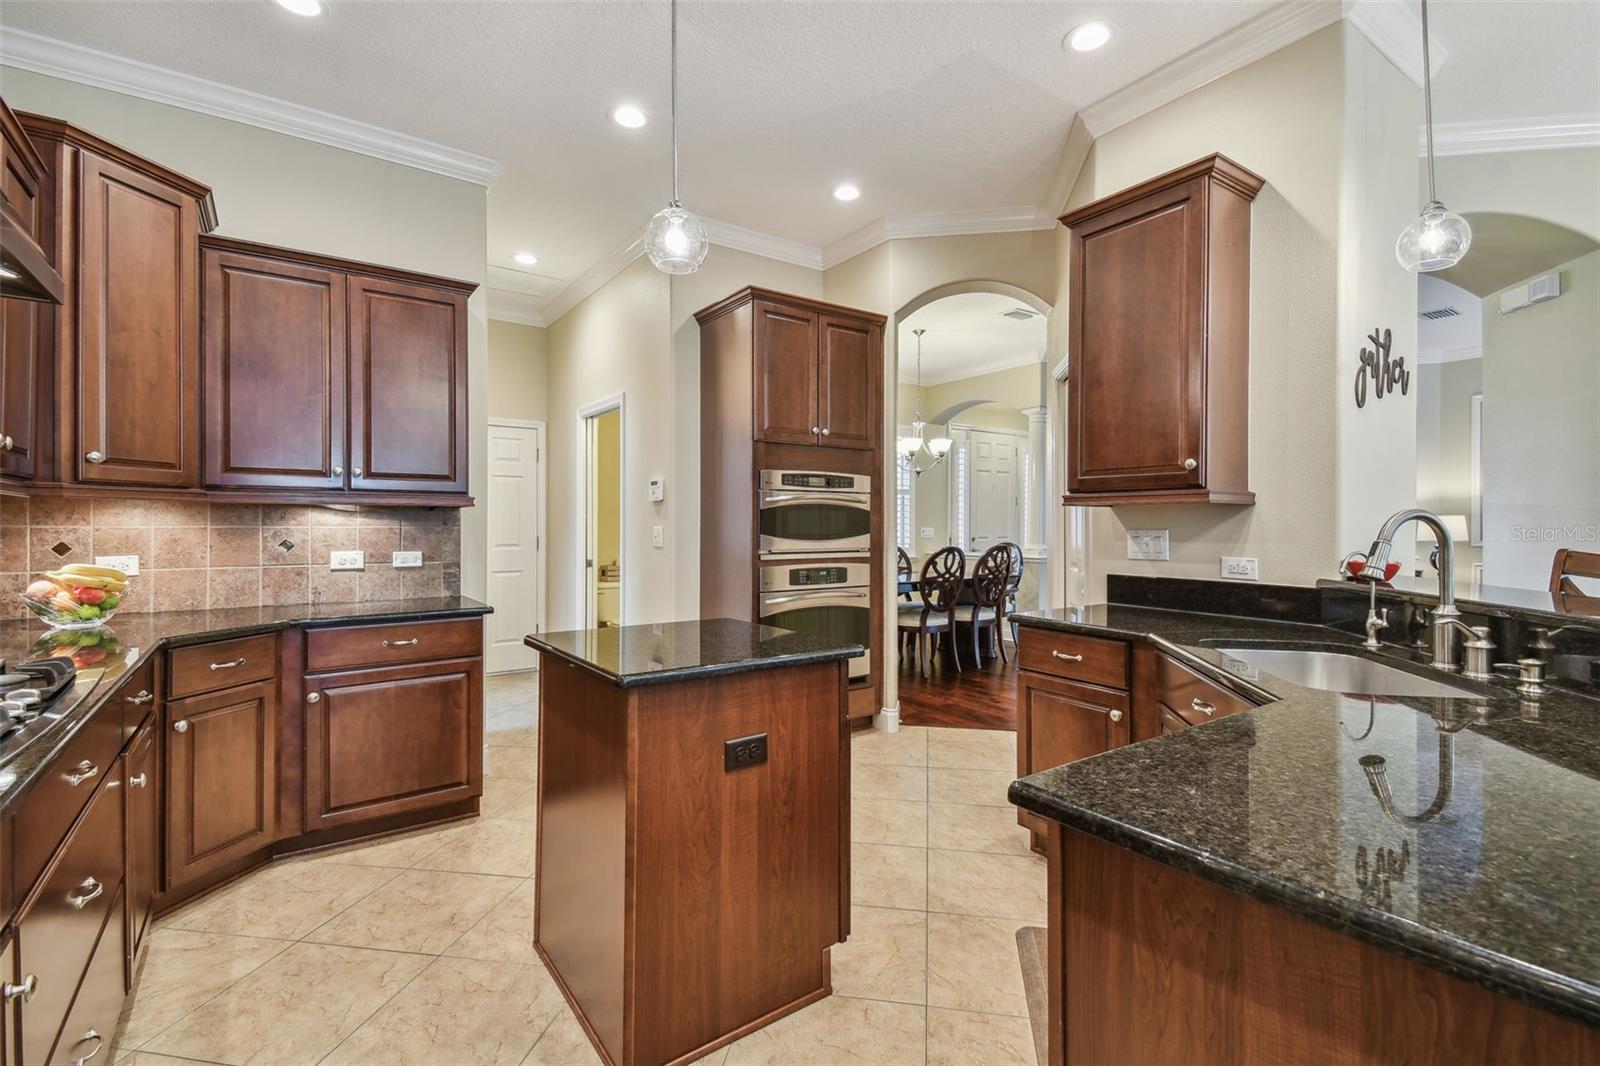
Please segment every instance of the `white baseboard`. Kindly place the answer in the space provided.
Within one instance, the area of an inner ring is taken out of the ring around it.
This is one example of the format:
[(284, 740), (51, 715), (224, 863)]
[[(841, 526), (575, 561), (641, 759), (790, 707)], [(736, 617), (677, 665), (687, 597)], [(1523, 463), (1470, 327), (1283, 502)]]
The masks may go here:
[(898, 705), (894, 708), (884, 708), (879, 711), (874, 720), (874, 728), (887, 733), (898, 733), (900, 728), (900, 714)]

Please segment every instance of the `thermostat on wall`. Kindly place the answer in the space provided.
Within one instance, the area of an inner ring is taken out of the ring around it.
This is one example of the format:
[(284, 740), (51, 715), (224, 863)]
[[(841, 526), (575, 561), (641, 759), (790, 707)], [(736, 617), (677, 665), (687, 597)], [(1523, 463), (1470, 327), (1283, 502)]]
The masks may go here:
[(651, 502), (660, 502), (664, 500), (665, 492), (664, 478), (660, 477), (654, 477), (649, 480), (648, 485), (648, 497)]

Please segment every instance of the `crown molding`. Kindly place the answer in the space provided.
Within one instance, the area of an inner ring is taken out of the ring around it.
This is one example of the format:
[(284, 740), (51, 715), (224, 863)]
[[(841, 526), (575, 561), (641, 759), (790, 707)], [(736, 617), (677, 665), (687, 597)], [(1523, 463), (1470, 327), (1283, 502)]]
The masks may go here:
[[(1421, 22), (1415, 6), (1390, 0), (1342, 0), (1343, 17), (1363, 33), (1376, 49), (1413, 83), (1420, 86), (1424, 83), (1420, 52)], [(1449, 52), (1435, 34), (1430, 34), (1430, 61), (1434, 74), (1443, 68), (1449, 57)]]
[(553, 324), (576, 306), (603, 286), (640, 256), (644, 250), (644, 225), (633, 231), (625, 243), (621, 244), (560, 290), (544, 307), (542, 314), (546, 321)]
[(559, 278), (491, 263), (487, 268), (487, 287), (539, 298), (551, 296), (558, 292), (563, 283)]
[[(1434, 128), (1435, 155), (1446, 156), (1573, 148), (1600, 148), (1600, 121), (1593, 116), (1557, 116), (1543, 119), (1509, 120), (1438, 124)], [(1426, 130), (1419, 127), (1418, 140), (1419, 156), (1426, 152)]]
[(1052, 212), (1033, 206), (1012, 207), (906, 215), (885, 216), (824, 247), (821, 252), (822, 266), (827, 269), (890, 240), (1042, 230), (1053, 229), (1057, 223)]
[(1225, 75), (1338, 21), (1344, 13), (1337, 0), (1289, 0), (1182, 56), (1129, 85), (1106, 96), (1080, 112), (1085, 125), (1096, 138)]
[(1477, 345), (1440, 349), (1426, 349), (1419, 347), (1417, 354), (1419, 365), (1435, 365), (1481, 358), (1483, 354), (1481, 346)]
[(816, 270), (823, 269), (823, 254), (820, 248), (707, 217), (703, 221), (709, 241), (713, 244)]
[(70, 43), (10, 28), (0, 38), (0, 64), (237, 122), (480, 185), (487, 186), (500, 176), (504, 167), (493, 159), (344, 117)]
[(546, 327), (548, 323), (538, 310), (527, 303), (527, 297), (521, 294), (490, 288), (487, 292), (488, 301), (487, 316), (490, 320), (508, 322), (529, 326)]

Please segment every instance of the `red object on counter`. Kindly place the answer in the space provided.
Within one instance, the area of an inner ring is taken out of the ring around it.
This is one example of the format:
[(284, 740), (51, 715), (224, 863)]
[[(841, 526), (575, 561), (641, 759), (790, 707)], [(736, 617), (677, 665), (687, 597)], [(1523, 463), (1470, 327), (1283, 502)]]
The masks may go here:
[[(1365, 559), (1353, 558), (1346, 562), (1345, 567), (1352, 577), (1363, 580), (1368, 580), (1361, 575), (1365, 564)], [(1400, 566), (1399, 562), (1391, 561), (1385, 564), (1383, 581), (1390, 581), (1398, 573)]]

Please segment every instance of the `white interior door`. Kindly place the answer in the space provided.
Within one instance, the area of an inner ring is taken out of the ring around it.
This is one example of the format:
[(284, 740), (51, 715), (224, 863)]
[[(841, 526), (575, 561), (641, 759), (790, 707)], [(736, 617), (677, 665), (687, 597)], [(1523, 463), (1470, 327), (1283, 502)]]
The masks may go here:
[(999, 543), (1018, 540), (1018, 503), (1017, 458), (1018, 438), (1011, 434), (972, 429), (970, 436), (970, 534), (967, 549), (971, 554), (978, 554)]
[(523, 637), (542, 629), (544, 589), (542, 550), (543, 527), (542, 424), (492, 420), (488, 427), (488, 531), (487, 592), (494, 613), (487, 618), (487, 671), (496, 673), (537, 668), (538, 654), (523, 644)]

